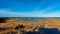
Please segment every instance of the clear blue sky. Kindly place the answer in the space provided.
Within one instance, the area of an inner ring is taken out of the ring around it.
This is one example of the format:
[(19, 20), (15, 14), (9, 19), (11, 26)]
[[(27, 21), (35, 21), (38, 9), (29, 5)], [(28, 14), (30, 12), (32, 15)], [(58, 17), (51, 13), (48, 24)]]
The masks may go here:
[(0, 17), (60, 17), (60, 0), (0, 0)]

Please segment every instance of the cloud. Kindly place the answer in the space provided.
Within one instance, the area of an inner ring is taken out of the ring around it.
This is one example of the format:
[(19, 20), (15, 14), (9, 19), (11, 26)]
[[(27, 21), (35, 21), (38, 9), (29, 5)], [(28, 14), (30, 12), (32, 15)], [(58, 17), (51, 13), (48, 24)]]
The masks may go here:
[[(32, 11), (32, 12), (20, 12), (20, 11), (19, 12), (18, 11), (16, 12), (15, 11), (10, 11), (10, 10), (8, 10), (5, 8), (5, 9), (0, 9), (0, 17), (53, 17), (55, 14), (53, 15), (53, 13), (47, 13), (46, 15), (44, 12), (45, 12), (50, 9), (54, 7), (49, 7), (39, 11)], [(52, 14), (53, 16), (51, 16)]]
[(30, 17), (31, 15), (31, 17), (36, 15), (37, 16), (35, 13), (32, 13), (20, 12), (8, 11), (4, 9), (3, 9), (1, 10), (0, 11), (0, 17)]
[(56, 11), (53, 13), (54, 12), (46, 14), (45, 17), (60, 17), (60, 11)]

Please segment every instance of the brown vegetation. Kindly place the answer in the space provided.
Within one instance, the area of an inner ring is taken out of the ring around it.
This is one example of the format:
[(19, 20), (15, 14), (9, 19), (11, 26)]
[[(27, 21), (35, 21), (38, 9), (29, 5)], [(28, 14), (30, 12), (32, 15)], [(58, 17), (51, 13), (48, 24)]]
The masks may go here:
[(38, 31), (33, 29), (35, 29), (39, 28), (40, 25), (38, 23), (25, 21), (21, 20), (13, 19), (4, 20), (7, 22), (5, 23), (1, 23), (0, 26), (0, 33), (4, 33), (3, 32), (7, 34), (6, 32), (15, 31), (19, 31), (21, 32), (17, 32), (21, 34), (22, 32), (21, 31), (29, 32)]
[(18, 34), (22, 34), (22, 30), (24, 32), (30, 32), (39, 31), (35, 29), (37, 29), (41, 26), (44, 25), (45, 28), (58, 28), (60, 31), (60, 20), (55, 19), (51, 18), (49, 18), (47, 19), (38, 21), (37, 23), (35, 22), (31, 22), (20, 20), (14, 19), (10, 19), (4, 20), (7, 22), (5, 23), (1, 23), (0, 26), (0, 34), (3, 34), (1, 33), (6, 34), (7, 34), (8, 31), (8, 33), (11, 32), (9, 33), (14, 32)]
[(47, 18), (47, 19), (40, 21), (37, 22), (42, 23), (42, 26), (44, 23), (44, 27), (47, 28), (58, 28), (60, 31), (60, 20), (51, 18)]

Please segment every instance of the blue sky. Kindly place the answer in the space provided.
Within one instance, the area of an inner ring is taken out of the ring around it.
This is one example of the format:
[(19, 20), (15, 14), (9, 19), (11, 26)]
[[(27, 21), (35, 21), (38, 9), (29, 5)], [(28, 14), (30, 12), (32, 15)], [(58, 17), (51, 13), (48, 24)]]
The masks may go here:
[(60, 17), (60, 0), (0, 0), (0, 17)]

